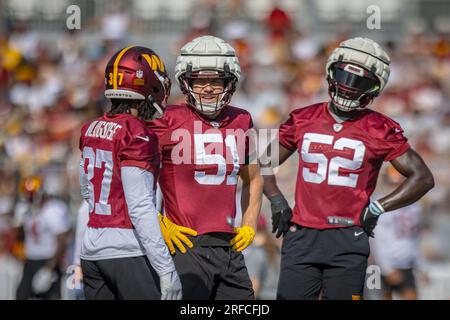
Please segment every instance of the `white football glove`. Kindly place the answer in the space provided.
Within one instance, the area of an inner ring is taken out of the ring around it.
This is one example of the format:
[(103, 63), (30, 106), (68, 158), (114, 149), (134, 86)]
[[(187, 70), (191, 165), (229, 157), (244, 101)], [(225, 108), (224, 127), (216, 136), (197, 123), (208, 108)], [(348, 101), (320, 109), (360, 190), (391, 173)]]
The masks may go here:
[(182, 289), (181, 282), (178, 275), (176, 271), (175, 271), (167, 273), (161, 276), (160, 277), (161, 299), (162, 300), (181, 300), (182, 296)]
[(32, 288), (35, 294), (41, 294), (47, 292), (51, 287), (53, 283), (57, 280), (57, 276), (55, 272), (50, 269), (46, 267), (41, 267), (43, 268), (39, 269), (33, 277), (32, 282)]

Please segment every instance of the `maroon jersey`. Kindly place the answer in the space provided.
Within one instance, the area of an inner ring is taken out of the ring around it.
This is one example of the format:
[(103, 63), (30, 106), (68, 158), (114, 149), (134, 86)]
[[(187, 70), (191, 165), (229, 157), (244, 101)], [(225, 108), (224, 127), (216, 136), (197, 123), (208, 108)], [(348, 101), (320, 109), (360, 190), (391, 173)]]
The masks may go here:
[(215, 120), (207, 120), (186, 105), (167, 107), (163, 118), (151, 122), (150, 126), (159, 138), (160, 149), (162, 158), (162, 166), (159, 179), (159, 183), (163, 194), (163, 204), (165, 213), (171, 221), (177, 224), (194, 229), (200, 234), (215, 232), (233, 232), (232, 227), (227, 224), (227, 217), (234, 219), (236, 212), (236, 187), (240, 170), (245, 163), (248, 156), (248, 140), (245, 136), (248, 129), (252, 127), (252, 120), (250, 115), (247, 111), (230, 106), (226, 107)]
[(322, 229), (346, 226), (333, 223), (335, 217), (343, 218), (350, 223), (359, 224), (359, 216), (362, 210), (368, 203), (375, 188), (379, 171), (383, 161), (390, 161), (405, 153), (410, 147), (399, 124), (385, 116), (369, 109), (362, 111), (358, 118), (337, 123), (331, 115), (325, 102), (294, 110), (287, 121), (280, 126), (279, 137), (280, 144), (289, 150), (299, 150), (299, 162), (292, 222), (307, 227)]
[(138, 167), (153, 173), (156, 181), (159, 167), (160, 156), (158, 149), (157, 136), (138, 118), (129, 114), (105, 115), (86, 124), (82, 127), (79, 147), (82, 152), (82, 161), (84, 161), (84, 171), (88, 181), (90, 197), (89, 201), (89, 219), (88, 226), (95, 228), (133, 228), (129, 215), (121, 180), (121, 167), (126, 166)]

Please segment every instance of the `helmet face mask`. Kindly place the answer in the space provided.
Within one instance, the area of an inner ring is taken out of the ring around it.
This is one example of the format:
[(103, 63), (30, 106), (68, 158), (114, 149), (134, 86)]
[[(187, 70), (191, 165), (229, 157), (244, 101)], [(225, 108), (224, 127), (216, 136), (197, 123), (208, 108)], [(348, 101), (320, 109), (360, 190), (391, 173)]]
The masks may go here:
[[(195, 39), (185, 45), (181, 48), (181, 54), (178, 56), (175, 69), (175, 76), (186, 99), (188, 106), (207, 116), (215, 116), (219, 114), (222, 109), (228, 105), (236, 89), (240, 76), (240, 65), (234, 49), (222, 39), (211, 36), (203, 36)], [(203, 88), (197, 84), (195, 91), (193, 85), (200, 79), (204, 79), (205, 86)], [(223, 86), (211, 86), (212, 83), (218, 83), (217, 80), (223, 80)], [(206, 86), (209, 90), (205, 91)]]
[(341, 111), (346, 112), (363, 109), (378, 95), (380, 86), (377, 77), (360, 66), (354, 64), (340, 63), (339, 62), (332, 65), (330, 68), (328, 79), (329, 85), (329, 93), (334, 105)]
[(229, 103), (236, 88), (237, 79), (230, 72), (222, 72), (214, 70), (203, 70), (195, 72), (186, 72), (181, 78), (181, 85), (184, 89), (183, 92), (187, 97), (187, 101), (190, 106), (193, 107), (205, 115), (215, 115)]
[(358, 37), (346, 40), (340, 43), (339, 47), (335, 48), (329, 57), (326, 65), (327, 79), (329, 85), (328, 92), (332, 100), (333, 104), (339, 111), (348, 112), (362, 110), (368, 106), (374, 98), (380, 94), (387, 84), (390, 72), (390, 58), (380, 45), (371, 39)]

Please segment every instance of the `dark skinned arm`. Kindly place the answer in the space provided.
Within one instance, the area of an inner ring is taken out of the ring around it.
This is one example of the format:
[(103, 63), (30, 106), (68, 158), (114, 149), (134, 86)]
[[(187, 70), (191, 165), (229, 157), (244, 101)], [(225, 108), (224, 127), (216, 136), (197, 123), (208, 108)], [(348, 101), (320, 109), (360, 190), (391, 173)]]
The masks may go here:
[(392, 165), (406, 178), (395, 190), (386, 196), (378, 200), (373, 202), (362, 211), (360, 217), (360, 223), (367, 235), (374, 237), (373, 229), (376, 227), (378, 219), (381, 213), (394, 210), (411, 204), (417, 201), (429, 190), (434, 187), (434, 180), (430, 170), (420, 156), (412, 149), (410, 149), (399, 157), (391, 161)]
[[(263, 192), (269, 200), (271, 204), (272, 218), (272, 233), (276, 233), (277, 238), (287, 233), (291, 223), (290, 221), (292, 217), (292, 211), (287, 201), (277, 186), (276, 178), (273, 172), (274, 167), (282, 164), (293, 154), (294, 150), (290, 150), (284, 147), (276, 141), (273, 141), (268, 147), (264, 154), (260, 159), (261, 170), (264, 182)], [(279, 151), (277, 155), (272, 155), (273, 145), (278, 144)], [(274, 156), (278, 156), (278, 161), (274, 161)]]
[(391, 163), (400, 174), (407, 178), (392, 192), (379, 200), (378, 201), (385, 211), (391, 211), (411, 204), (417, 201), (431, 189), (434, 187), (434, 179), (432, 173), (418, 153), (411, 148), (405, 153), (399, 157), (391, 161)]
[(264, 182), (263, 192), (266, 197), (269, 198), (276, 195), (281, 193), (277, 185), (276, 178), (272, 170), (274, 168), (274, 164), (273, 157), (271, 153), (272, 147), (273, 144), (278, 143), (278, 150), (279, 148), (278, 158), (279, 160), (278, 165), (282, 165), (296, 150), (290, 150), (284, 147), (276, 141), (273, 141), (267, 148), (265, 155), (269, 155), (263, 159), (260, 159), (260, 164), (262, 171)]

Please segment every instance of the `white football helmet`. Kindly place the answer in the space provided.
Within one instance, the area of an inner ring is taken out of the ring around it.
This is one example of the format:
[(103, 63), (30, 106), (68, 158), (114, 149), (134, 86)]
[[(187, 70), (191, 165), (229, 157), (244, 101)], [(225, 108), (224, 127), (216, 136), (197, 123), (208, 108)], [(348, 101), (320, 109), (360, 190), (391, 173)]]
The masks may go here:
[[(239, 61), (233, 48), (222, 39), (212, 36), (202, 36), (195, 39), (185, 45), (181, 48), (181, 53), (176, 60), (175, 73), (175, 77), (180, 86), (181, 91), (186, 95), (187, 103), (192, 107), (207, 115), (213, 114), (220, 110), (229, 103), (238, 83), (241, 72)], [(224, 80), (224, 91), (218, 94), (215, 103), (206, 103), (202, 102), (202, 95), (194, 94), (192, 87), (192, 81), (199, 78), (218, 78)]]
[(326, 66), (327, 78), (329, 85), (329, 94), (335, 106), (340, 110), (345, 112), (364, 109), (374, 98), (380, 94), (387, 84), (390, 72), (390, 59), (388, 55), (379, 44), (370, 39), (358, 37), (341, 42), (339, 46), (334, 50), (328, 59)]

